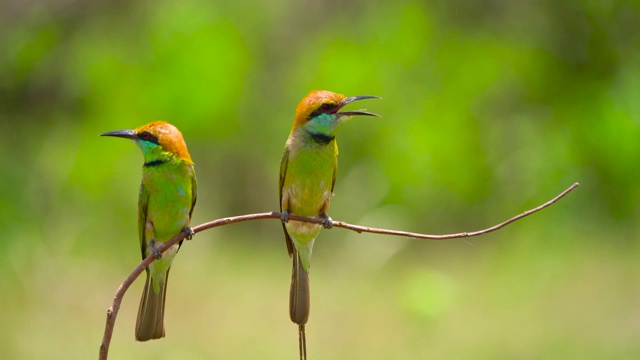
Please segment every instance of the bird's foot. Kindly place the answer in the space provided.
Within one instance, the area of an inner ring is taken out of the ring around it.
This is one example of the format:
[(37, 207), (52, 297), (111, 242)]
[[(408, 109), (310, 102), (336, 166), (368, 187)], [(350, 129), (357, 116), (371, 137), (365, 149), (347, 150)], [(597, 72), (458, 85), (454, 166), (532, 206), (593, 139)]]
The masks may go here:
[(288, 223), (289, 219), (289, 211), (287, 210), (283, 210), (282, 212), (281, 210), (280, 218), (282, 223)]
[(195, 234), (194, 230), (190, 227), (188, 227), (188, 226), (183, 229), (183, 232), (187, 233), (186, 234), (185, 240), (191, 240)]
[(151, 250), (150, 250), (156, 259), (156, 260), (160, 260), (162, 258), (162, 254), (158, 249), (156, 246), (156, 242), (155, 240), (151, 240), (149, 244)]
[(321, 212), (320, 217), (324, 219), (323, 227), (326, 229), (331, 229), (333, 226), (333, 221), (326, 213), (322, 213)]

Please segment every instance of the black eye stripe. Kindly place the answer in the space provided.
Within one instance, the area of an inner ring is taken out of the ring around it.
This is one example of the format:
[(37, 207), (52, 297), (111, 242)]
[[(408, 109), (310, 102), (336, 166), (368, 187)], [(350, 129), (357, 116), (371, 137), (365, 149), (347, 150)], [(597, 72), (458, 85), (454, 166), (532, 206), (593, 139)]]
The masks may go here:
[(313, 118), (320, 115), (324, 113), (332, 113), (337, 107), (337, 105), (325, 103), (315, 110), (309, 115), (309, 119)]
[(318, 116), (324, 112), (320, 109), (318, 109), (314, 111), (309, 115), (309, 119), (311, 119), (317, 116)]
[(158, 139), (158, 138), (154, 136), (150, 133), (146, 131), (143, 132), (138, 135), (138, 137), (139, 139), (150, 142), (155, 144), (159, 144)]

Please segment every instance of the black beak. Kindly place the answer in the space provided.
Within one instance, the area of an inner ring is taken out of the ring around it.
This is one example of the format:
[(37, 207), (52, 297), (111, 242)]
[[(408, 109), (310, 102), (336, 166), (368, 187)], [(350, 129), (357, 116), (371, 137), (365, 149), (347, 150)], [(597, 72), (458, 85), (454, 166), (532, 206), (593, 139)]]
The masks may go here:
[(381, 99), (381, 97), (369, 95), (362, 95), (360, 96), (355, 96), (346, 98), (343, 102), (343, 106), (344, 105), (360, 100), (369, 99)]
[[(342, 107), (350, 103), (361, 100), (368, 99), (381, 99), (377, 96), (367, 95), (362, 95), (360, 96), (355, 96), (346, 98), (342, 103)], [(380, 115), (362, 110), (356, 110), (352, 111), (347, 111), (339, 112), (340, 115), (349, 116), (359, 115), (370, 116), (381, 117)]]
[(100, 136), (108, 136), (124, 138), (135, 140), (138, 139), (134, 130), (115, 130), (117, 131), (112, 131), (101, 134)]

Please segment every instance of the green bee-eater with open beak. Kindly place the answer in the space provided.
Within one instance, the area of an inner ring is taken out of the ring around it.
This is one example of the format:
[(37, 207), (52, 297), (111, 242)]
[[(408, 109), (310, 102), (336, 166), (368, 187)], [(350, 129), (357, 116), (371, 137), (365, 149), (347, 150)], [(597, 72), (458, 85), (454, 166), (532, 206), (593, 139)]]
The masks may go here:
[(378, 97), (374, 96), (360, 96), (348, 97), (328, 91), (312, 91), (301, 101), (297, 107), (294, 123), (287, 141), (281, 161), (279, 187), (280, 206), (284, 231), (289, 255), (293, 257), (293, 269), (290, 293), (290, 319), (299, 326), (302, 335), (308, 318), (310, 309), (309, 276), (310, 259), (313, 245), (322, 225), (287, 220), (289, 214), (300, 216), (321, 218), (325, 220), (324, 227), (329, 229), (332, 225), (331, 219), (327, 214), (336, 178), (338, 149), (335, 138), (337, 130), (346, 120), (355, 115), (378, 116), (372, 113), (360, 110), (354, 111), (339, 111), (346, 105), (355, 101)]
[(136, 324), (135, 336), (138, 341), (163, 338), (165, 334), (163, 322), (168, 274), (173, 260), (181, 244), (175, 245), (161, 254), (156, 250), (160, 245), (185, 230), (193, 235), (189, 225), (196, 200), (197, 187), (194, 166), (181, 133), (176, 127), (166, 122), (155, 121), (132, 130), (121, 130), (108, 132), (100, 135), (126, 138), (135, 141), (143, 152), (144, 160), (138, 205), (138, 229), (143, 259), (153, 253), (157, 259), (146, 268), (147, 276)]

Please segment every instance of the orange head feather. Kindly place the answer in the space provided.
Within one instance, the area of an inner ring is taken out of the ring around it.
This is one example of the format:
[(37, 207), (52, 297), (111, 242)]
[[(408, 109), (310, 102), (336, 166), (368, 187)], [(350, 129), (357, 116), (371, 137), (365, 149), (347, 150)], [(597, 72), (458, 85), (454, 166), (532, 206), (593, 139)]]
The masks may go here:
[(293, 130), (306, 124), (312, 119), (324, 115), (332, 115), (335, 121), (334, 125), (339, 124), (340, 120), (353, 115), (380, 116), (363, 110), (347, 111), (339, 111), (345, 106), (353, 102), (366, 99), (378, 98), (380, 97), (367, 95), (346, 97), (344, 95), (324, 90), (314, 90), (309, 93), (297, 106), (295, 118), (293, 125)]
[(295, 127), (301, 126), (309, 120), (311, 114), (323, 106), (328, 107), (335, 107), (337, 112), (346, 98), (344, 95), (324, 90), (314, 90), (309, 93), (297, 106), (294, 124)]
[(155, 138), (164, 151), (171, 153), (180, 158), (187, 161), (192, 162), (192, 161), (181, 132), (173, 125), (167, 122), (161, 121), (155, 121), (138, 127), (134, 131), (135, 135), (141, 140), (145, 140), (145, 136), (151, 139)]

